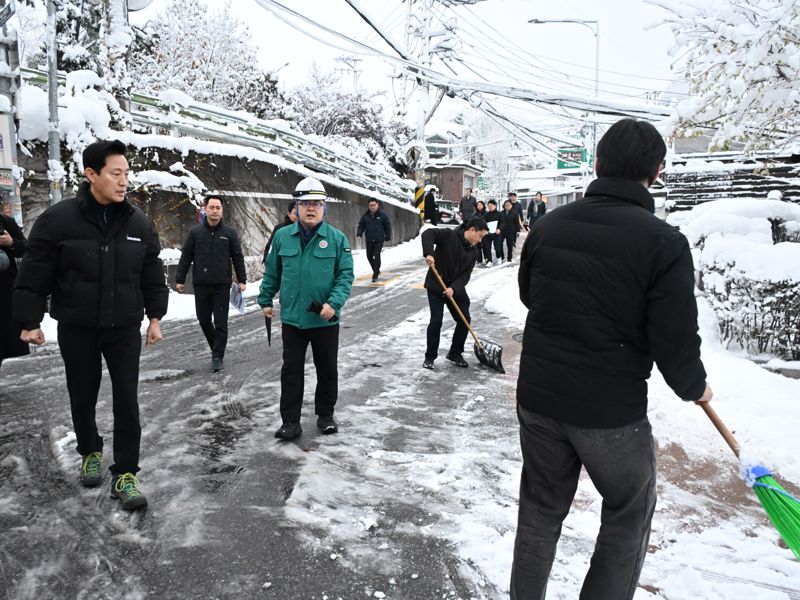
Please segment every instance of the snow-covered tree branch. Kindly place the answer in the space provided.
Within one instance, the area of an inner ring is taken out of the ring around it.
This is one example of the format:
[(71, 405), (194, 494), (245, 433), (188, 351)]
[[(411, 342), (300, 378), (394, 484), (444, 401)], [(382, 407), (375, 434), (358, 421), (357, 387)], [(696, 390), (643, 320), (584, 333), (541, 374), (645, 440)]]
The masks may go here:
[(749, 149), (796, 143), (800, 136), (800, 4), (795, 0), (647, 0), (652, 4), (663, 7), (673, 14), (667, 20), (677, 41), (672, 53), (685, 61), (685, 76), (690, 86), (691, 97), (678, 103), (677, 113), (670, 123), (676, 133), (690, 134), (699, 128), (715, 129), (712, 146), (725, 149), (733, 142), (744, 142)]

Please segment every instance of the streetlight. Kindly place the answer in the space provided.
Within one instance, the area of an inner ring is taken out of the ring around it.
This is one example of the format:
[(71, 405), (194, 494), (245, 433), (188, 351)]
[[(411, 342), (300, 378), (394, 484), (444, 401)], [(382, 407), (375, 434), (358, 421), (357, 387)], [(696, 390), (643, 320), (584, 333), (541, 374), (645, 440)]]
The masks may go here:
[[(527, 23), (536, 24), (563, 23), (570, 23), (582, 25), (590, 29), (595, 38), (595, 66), (594, 89), (594, 96), (598, 98), (599, 86), (599, 20), (573, 19), (530, 19)], [(596, 147), (596, 139), (597, 127), (596, 120), (594, 120), (593, 126), (592, 157), (594, 158)]]

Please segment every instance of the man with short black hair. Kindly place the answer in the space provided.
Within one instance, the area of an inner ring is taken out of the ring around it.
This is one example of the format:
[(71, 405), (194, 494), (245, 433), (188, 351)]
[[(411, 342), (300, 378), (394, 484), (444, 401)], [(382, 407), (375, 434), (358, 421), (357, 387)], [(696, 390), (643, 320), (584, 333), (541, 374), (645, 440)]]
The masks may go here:
[(188, 269), (192, 266), (192, 283), (194, 292), (196, 316), (212, 353), (211, 372), (218, 372), (224, 370), (224, 359), (228, 335), (228, 318), (233, 264), (240, 293), (246, 289), (246, 271), (244, 258), (239, 237), (235, 229), (223, 222), (223, 204), (220, 196), (210, 195), (205, 198), (204, 204), (206, 217), (204, 221), (190, 230), (184, 243), (176, 273), (176, 288), (179, 294), (184, 292)]
[(390, 241), (392, 236), (391, 222), (389, 215), (379, 208), (379, 203), (377, 199), (371, 198), (368, 203), (368, 210), (362, 215), (357, 228), (357, 238), (364, 236), (366, 243), (366, 252), (368, 261), (373, 271), (372, 282), (378, 281), (380, 275), (381, 261), (380, 256), (384, 242)]
[(461, 200), (459, 204), (459, 209), (462, 220), (462, 225), (466, 223), (473, 215), (476, 209), (477, 200), (473, 194), (473, 188), (467, 188), (465, 195)]
[(141, 431), (137, 393), (141, 339), (140, 327), (145, 313), (149, 319), (145, 343), (150, 345), (162, 339), (160, 320), (167, 311), (168, 293), (160, 252), (159, 240), (152, 223), (139, 208), (125, 200), (129, 171), (125, 145), (117, 140), (94, 142), (84, 150), (83, 159), (86, 181), (80, 185), (76, 197), (63, 200), (45, 211), (34, 223), (17, 279), (14, 300), (14, 318), (22, 327), (21, 340), (41, 345), (46, 341), (40, 325), (50, 297), (50, 316), (58, 322), (58, 344), (64, 363), (78, 453), (83, 457), (79, 481), (85, 486), (98, 486), (102, 481), (102, 462), (103, 440), (97, 429), (95, 411), (102, 375), (102, 357), (105, 359), (112, 385), (114, 424), (112, 479), (112, 496), (121, 500), (123, 509), (134, 510), (148, 505), (138, 480)]
[(465, 223), (463, 229), (430, 228), (424, 231), (421, 236), (423, 255), (428, 266), (436, 269), (447, 287), (444, 290), (432, 270), (428, 271), (424, 284), (427, 294), (431, 316), (427, 331), (427, 345), (423, 367), (433, 370), (438, 353), (444, 308), (446, 304), (456, 323), (451, 345), (446, 358), (459, 367), (467, 367), (468, 363), (464, 360), (463, 355), (468, 329), (450, 302), (450, 298), (454, 299), (468, 323), (470, 320), (469, 306), (470, 300), (465, 289), (474, 266), (479, 257), (478, 247), (487, 232), (487, 226), (484, 220), (476, 217)]
[(518, 201), (516, 192), (509, 192), (507, 195), (507, 199), (511, 204), (511, 209), (516, 223), (513, 240), (514, 246), (516, 246), (519, 232), (523, 227), (523, 221), (524, 215), (522, 207)]
[(538, 223), (523, 246), (518, 278), (521, 302), (529, 309), (524, 334), (517, 387), (517, 405), (523, 461), (518, 521), (510, 590), (512, 600), (543, 599), (563, 522), (570, 510), (583, 466), (603, 499), (601, 525), (580, 599), (623, 600), (633, 598), (647, 549), (656, 496), (655, 450), (647, 413), (647, 381), (655, 361), (666, 382), (682, 400), (704, 402), (713, 397), (700, 356), (692, 258), (688, 242), (679, 230), (654, 216), (655, 203), (648, 189), (659, 175), (667, 147), (653, 124), (625, 118), (611, 126), (597, 145), (596, 180), (590, 183), (583, 200), (560, 207)]

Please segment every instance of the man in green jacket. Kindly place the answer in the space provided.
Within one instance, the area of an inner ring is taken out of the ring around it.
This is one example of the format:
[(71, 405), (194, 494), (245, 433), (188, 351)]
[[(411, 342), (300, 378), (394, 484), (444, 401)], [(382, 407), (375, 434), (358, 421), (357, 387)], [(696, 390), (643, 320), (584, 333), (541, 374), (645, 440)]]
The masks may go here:
[(288, 441), (301, 435), (300, 417), (303, 398), (305, 353), (310, 342), (317, 375), (315, 406), (318, 427), (324, 435), (339, 431), (333, 415), (338, 393), (338, 344), (340, 312), (349, 296), (354, 278), (353, 260), (348, 240), (343, 233), (324, 222), (326, 194), (321, 182), (308, 177), (298, 184), (293, 194), (298, 218), (297, 224), (280, 229), (275, 235), (267, 261), (258, 299), (266, 317), (273, 317), (273, 297), (280, 291), (283, 350), (280, 405), (282, 424), (274, 436)]

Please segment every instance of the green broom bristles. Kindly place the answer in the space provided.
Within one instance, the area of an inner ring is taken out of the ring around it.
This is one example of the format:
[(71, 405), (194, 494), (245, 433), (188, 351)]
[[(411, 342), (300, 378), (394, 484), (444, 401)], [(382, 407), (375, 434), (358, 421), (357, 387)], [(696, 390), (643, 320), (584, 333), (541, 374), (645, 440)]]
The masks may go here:
[(749, 479), (756, 494), (773, 524), (786, 544), (800, 561), (800, 501), (778, 484), (767, 469), (760, 465), (749, 467)]

